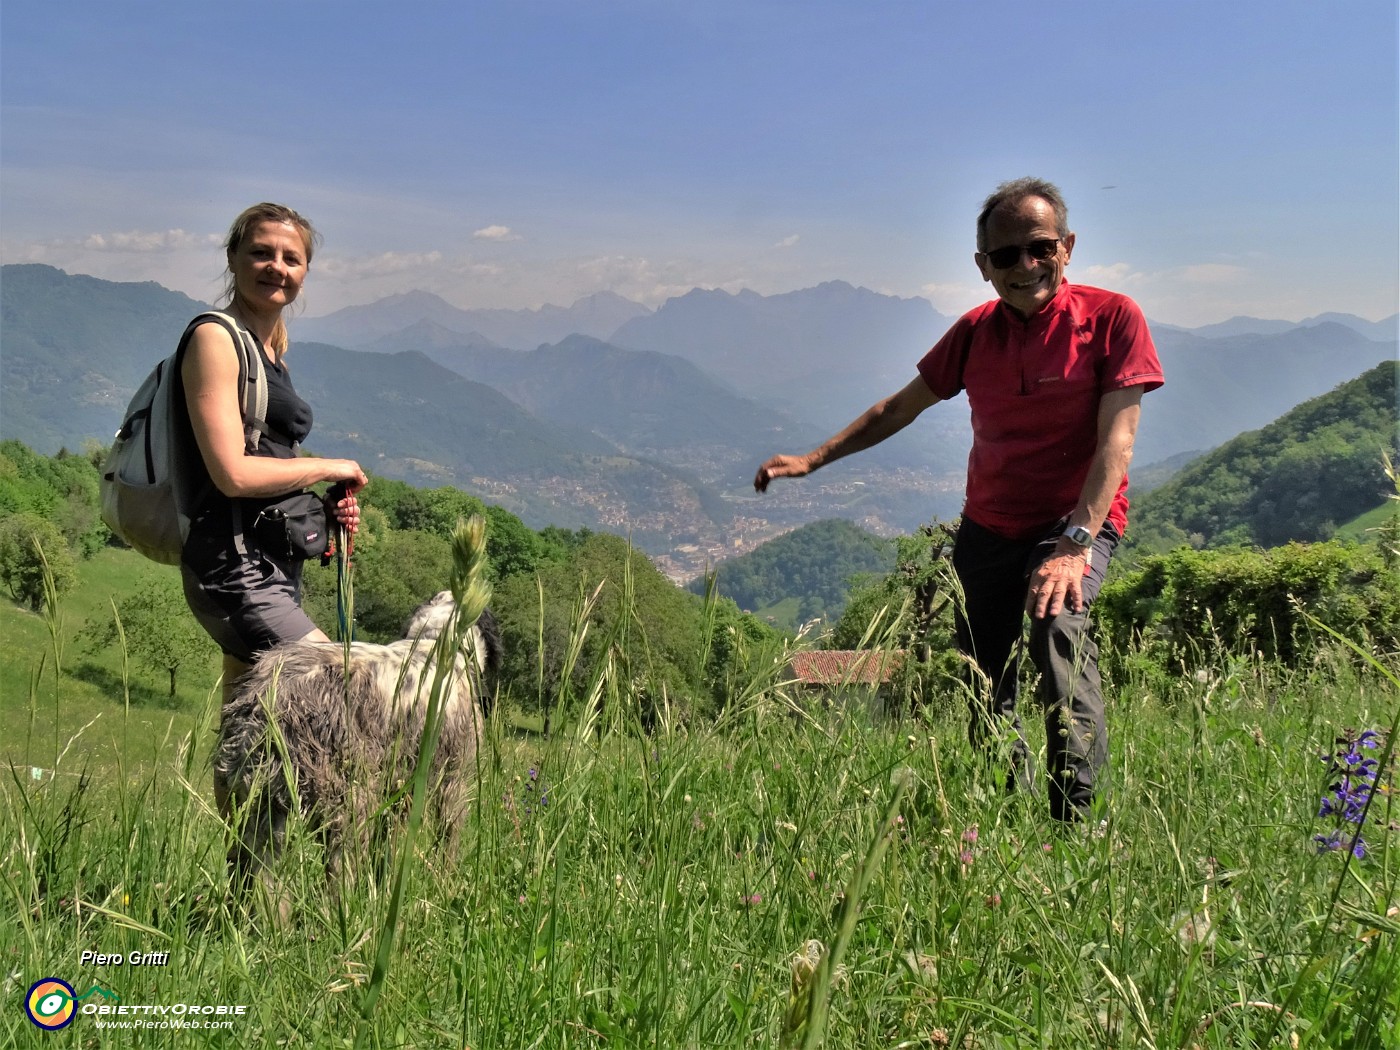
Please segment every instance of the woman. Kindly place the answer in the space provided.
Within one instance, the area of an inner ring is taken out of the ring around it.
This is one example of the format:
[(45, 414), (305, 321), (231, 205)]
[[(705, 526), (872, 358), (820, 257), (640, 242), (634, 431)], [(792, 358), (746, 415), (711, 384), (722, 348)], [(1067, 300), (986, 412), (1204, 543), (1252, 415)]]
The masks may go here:
[[(256, 454), (245, 454), (245, 432), (238, 394), (239, 357), (228, 330), (213, 320), (194, 329), (184, 356), (181, 373), (191, 427), (211, 482), (193, 517), (181, 564), (185, 593), (194, 616), (222, 648), (224, 698), (259, 653), (279, 643), (301, 639), (328, 640), (300, 607), (302, 562), (275, 557), (262, 547), (252, 527), (259, 511), (279, 498), (320, 482), (344, 482), (347, 495), (327, 509), (352, 533), (358, 525), (358, 506), (354, 494), (368, 479), (353, 460), (300, 457), (293, 445), (263, 434)], [(269, 431), (298, 444), (310, 433), (311, 407), (296, 394), (283, 360), (288, 341), (282, 313), (300, 294), (318, 238), (308, 221), (285, 206), (265, 203), (248, 208), (232, 223), (226, 243), (228, 312), (251, 333), (266, 361)], [(242, 511), (243, 551), (235, 541), (232, 501)]]

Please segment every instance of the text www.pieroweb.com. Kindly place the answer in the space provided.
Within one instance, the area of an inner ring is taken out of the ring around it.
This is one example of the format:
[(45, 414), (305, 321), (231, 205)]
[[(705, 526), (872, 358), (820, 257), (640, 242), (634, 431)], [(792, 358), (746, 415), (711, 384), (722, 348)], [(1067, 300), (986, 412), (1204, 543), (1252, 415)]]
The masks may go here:
[(127, 1030), (137, 1029), (144, 1030), (228, 1030), (234, 1028), (234, 1020), (228, 1019), (193, 1017), (174, 1017), (159, 1019), (113, 1019), (95, 1018), (95, 1024), (98, 1029)]

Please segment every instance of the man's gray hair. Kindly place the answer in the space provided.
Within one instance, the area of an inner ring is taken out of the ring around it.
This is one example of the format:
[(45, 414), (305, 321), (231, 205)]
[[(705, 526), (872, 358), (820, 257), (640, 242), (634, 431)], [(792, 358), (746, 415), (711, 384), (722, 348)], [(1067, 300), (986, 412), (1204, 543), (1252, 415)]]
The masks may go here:
[(1058, 236), (1064, 238), (1070, 233), (1067, 206), (1058, 187), (1049, 181), (1032, 177), (1024, 177), (1002, 183), (987, 197), (978, 216), (976, 225), (977, 247), (979, 251), (986, 251), (988, 247), (986, 240), (989, 216), (996, 208), (1005, 203), (1015, 203), (1027, 197), (1038, 197), (1046, 201), (1053, 208)]

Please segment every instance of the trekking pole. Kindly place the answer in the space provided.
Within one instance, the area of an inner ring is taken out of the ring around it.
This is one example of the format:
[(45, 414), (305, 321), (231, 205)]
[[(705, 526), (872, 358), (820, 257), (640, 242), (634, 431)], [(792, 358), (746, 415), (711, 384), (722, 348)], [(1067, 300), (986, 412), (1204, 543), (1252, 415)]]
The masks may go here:
[[(353, 536), (346, 527), (337, 520), (333, 527), (333, 545), (326, 555), (335, 557), (336, 565), (337, 605), (337, 620), (340, 640), (344, 643), (347, 669), (349, 664), (350, 644), (353, 640), (353, 580), (351, 571), (353, 550)], [(348, 495), (348, 486), (343, 482), (337, 482), (327, 493), (327, 501), (333, 506)]]

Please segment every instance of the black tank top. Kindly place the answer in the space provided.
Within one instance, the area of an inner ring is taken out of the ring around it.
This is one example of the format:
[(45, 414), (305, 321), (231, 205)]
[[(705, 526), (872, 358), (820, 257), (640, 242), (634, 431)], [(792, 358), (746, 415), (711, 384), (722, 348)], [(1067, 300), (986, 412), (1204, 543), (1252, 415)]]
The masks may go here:
[[(295, 392), (286, 365), (270, 361), (259, 338), (250, 332), (259, 353), (263, 355), (268, 390), (267, 425), (279, 438), (261, 433), (257, 455), (271, 458), (292, 459), (298, 456), (298, 446), (311, 432), (313, 417), (311, 406)], [(198, 503), (198, 510), (191, 521), (191, 533), (213, 531), (232, 535), (231, 498), (226, 496), (209, 480)], [(283, 496), (242, 498), (235, 501), (242, 505), (245, 524), (253, 520), (258, 510)]]
[[(267, 422), (270, 429), (295, 445), (304, 441), (311, 431), (313, 419), (311, 406), (296, 393), (285, 365), (270, 363), (264, 354), (264, 360), (268, 386)], [(280, 458), (292, 458), (297, 454), (293, 447), (262, 434), (258, 454)], [(259, 352), (263, 349), (258, 342)]]

